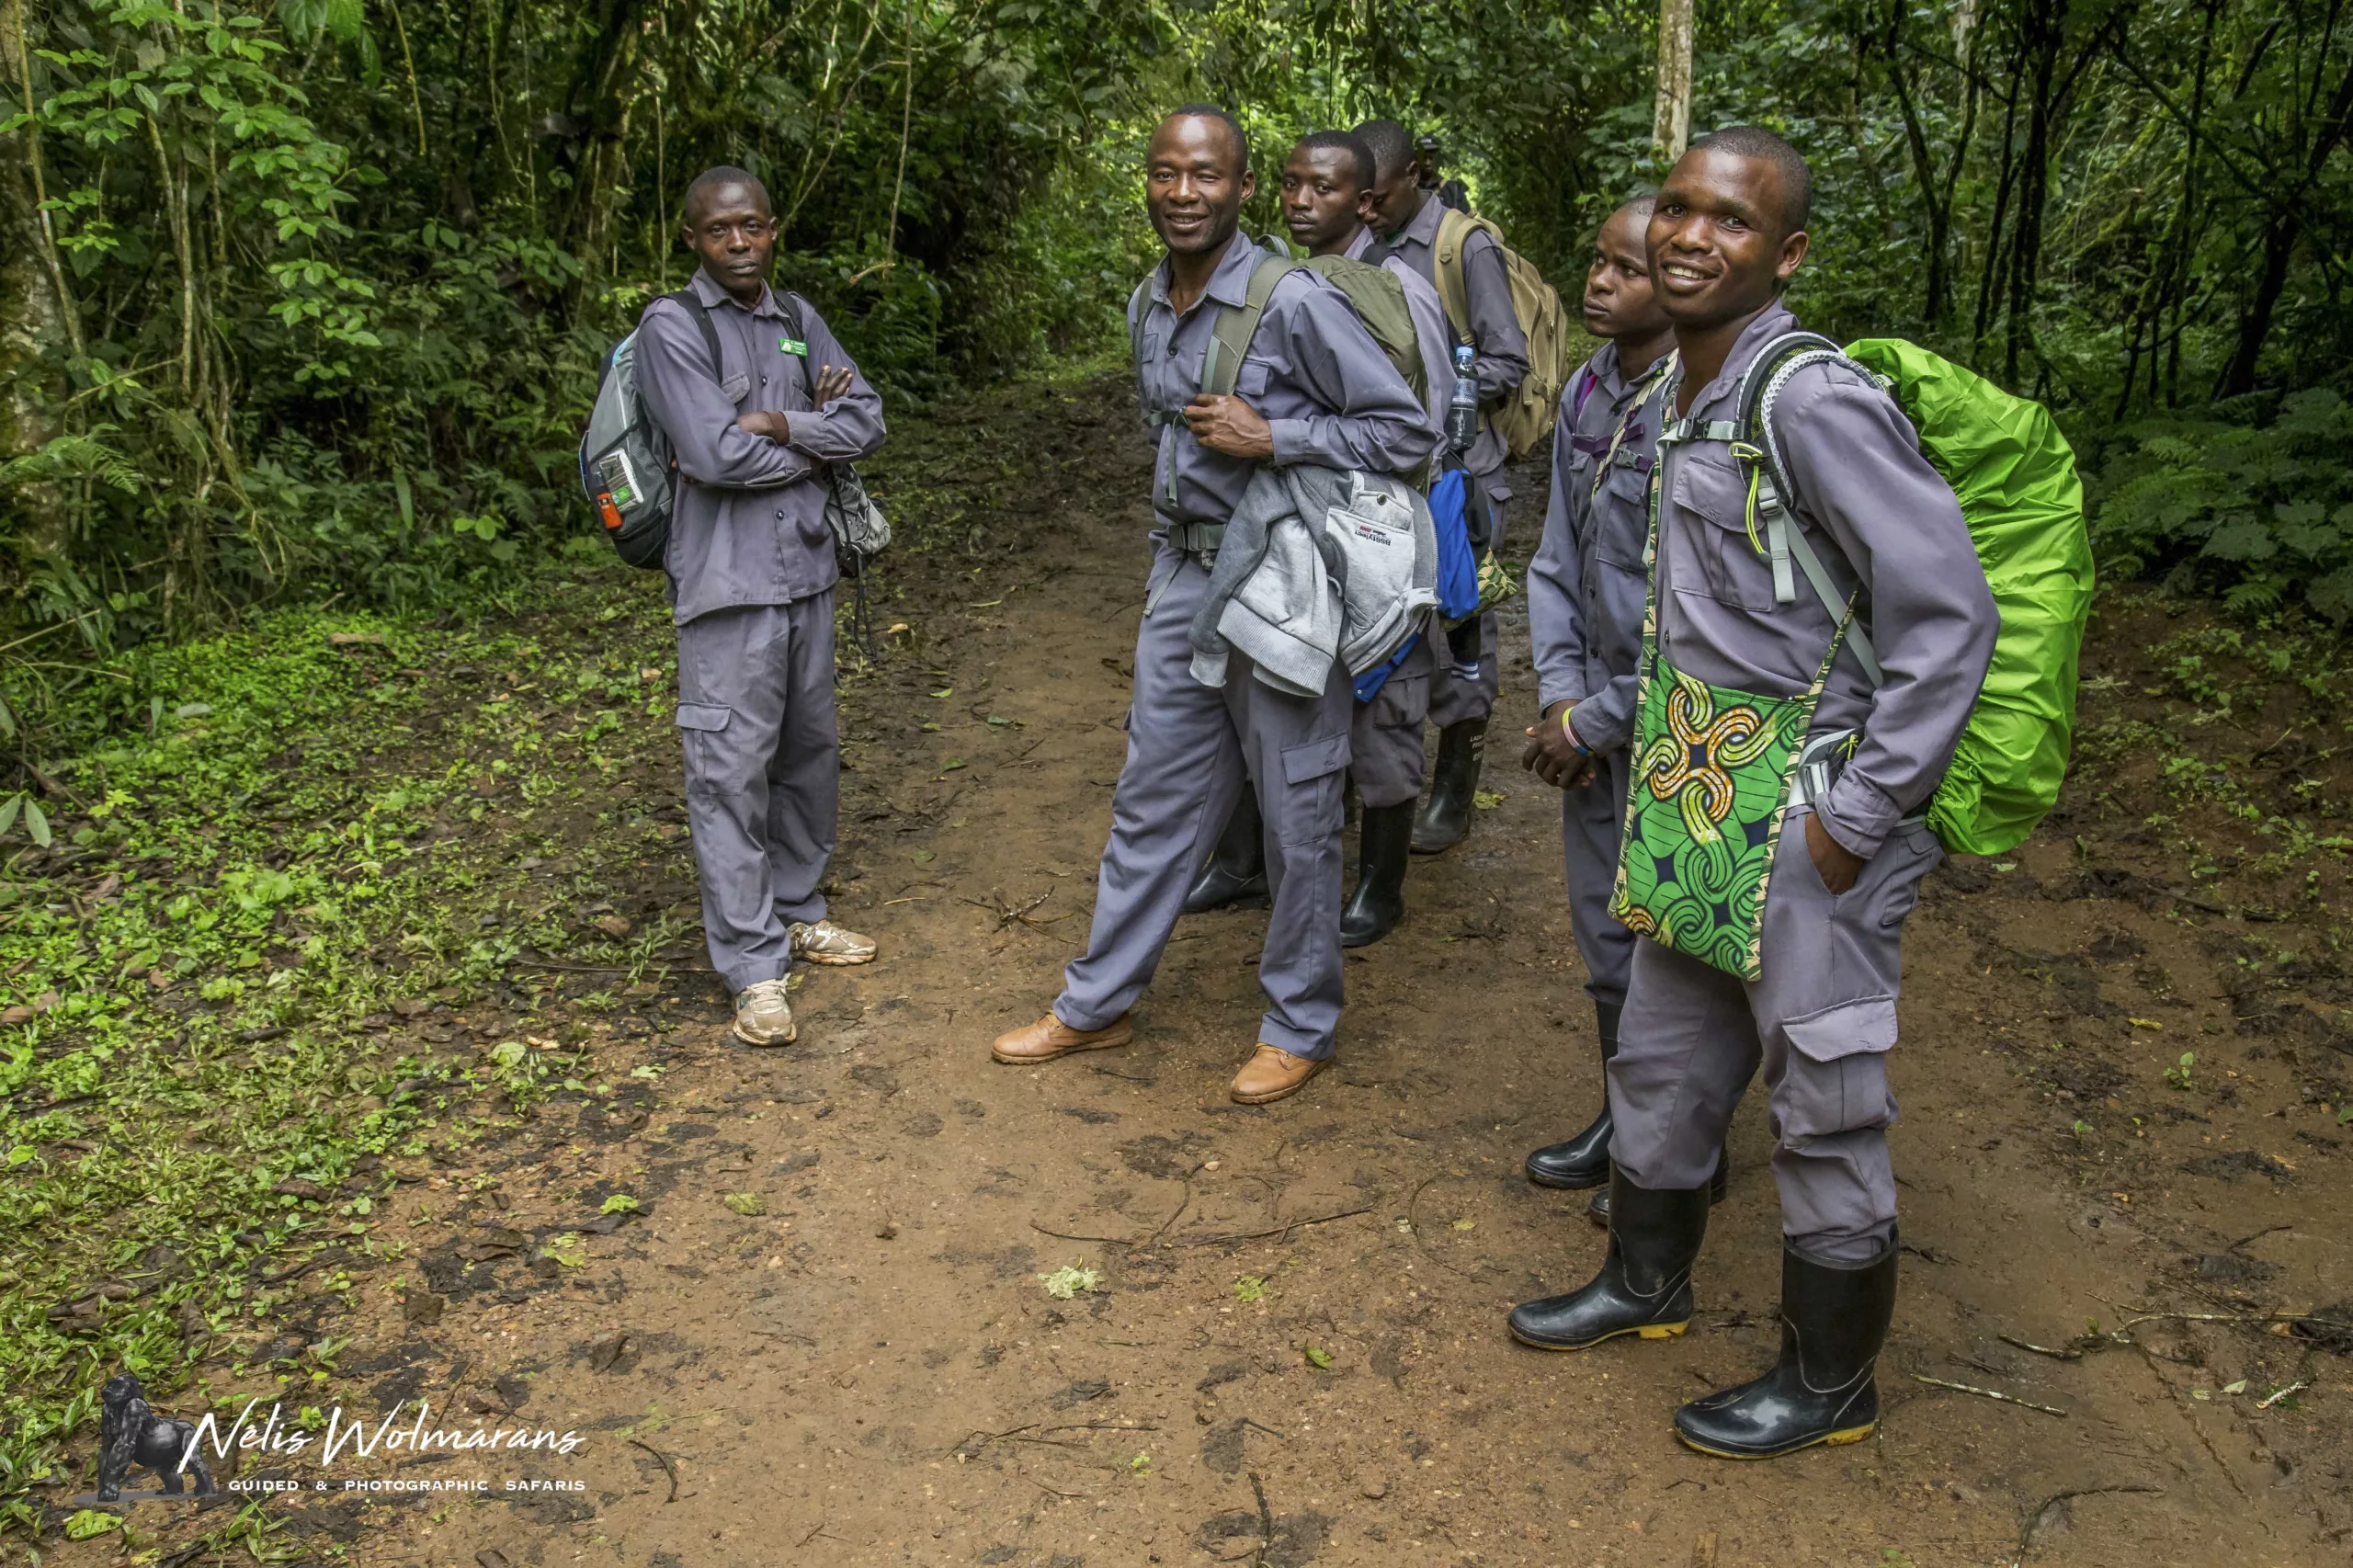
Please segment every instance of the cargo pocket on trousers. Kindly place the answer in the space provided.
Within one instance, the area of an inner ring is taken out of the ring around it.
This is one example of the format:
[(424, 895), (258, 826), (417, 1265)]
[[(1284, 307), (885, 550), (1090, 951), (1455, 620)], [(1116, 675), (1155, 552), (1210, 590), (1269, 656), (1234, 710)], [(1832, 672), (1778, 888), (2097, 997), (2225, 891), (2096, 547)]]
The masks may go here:
[(679, 703), (675, 724), (680, 730), (684, 755), (686, 790), (690, 795), (725, 792), (729, 790), (722, 736), (732, 718), (732, 709), (722, 705)]
[(1783, 1026), (1791, 1044), (1779, 1105), (1783, 1142), (1792, 1144), (1854, 1131), (1885, 1128), (1894, 1120), (1898, 1110), (1887, 1083), (1886, 1054), (1896, 1040), (1895, 1001), (1892, 996), (1877, 996), (1836, 1005)]
[(1279, 838), (1282, 844), (1305, 846), (1340, 831), (1342, 812), (1342, 778), (1351, 757), (1349, 735), (1344, 733), (1287, 746), (1280, 751), (1285, 796), (1279, 818)]

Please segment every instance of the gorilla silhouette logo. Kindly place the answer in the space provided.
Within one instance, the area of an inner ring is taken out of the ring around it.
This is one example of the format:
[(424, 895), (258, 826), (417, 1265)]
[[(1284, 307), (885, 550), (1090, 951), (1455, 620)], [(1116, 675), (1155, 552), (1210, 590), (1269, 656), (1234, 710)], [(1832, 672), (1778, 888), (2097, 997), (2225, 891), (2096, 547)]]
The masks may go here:
[(181, 1495), (182, 1454), (188, 1454), (187, 1470), (194, 1475), (196, 1495), (213, 1494), (217, 1490), (199, 1449), (193, 1443), (198, 1428), (190, 1422), (156, 1415), (144, 1399), (142, 1388), (134, 1376), (124, 1372), (109, 1380), (102, 1389), (100, 1449), (97, 1496), (99, 1501), (118, 1501), (122, 1484), (135, 1468), (153, 1470), (165, 1494)]

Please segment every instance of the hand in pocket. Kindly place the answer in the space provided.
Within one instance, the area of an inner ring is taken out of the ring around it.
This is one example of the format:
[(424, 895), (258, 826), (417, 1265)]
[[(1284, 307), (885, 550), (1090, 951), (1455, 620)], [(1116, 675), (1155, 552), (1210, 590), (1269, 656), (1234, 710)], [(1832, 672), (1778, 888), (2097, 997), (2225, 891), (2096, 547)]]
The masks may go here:
[(1825, 888), (1835, 895), (1842, 895), (1853, 887), (1864, 862), (1838, 844), (1821, 824), (1818, 815), (1809, 811), (1805, 816), (1806, 845), (1814, 867)]

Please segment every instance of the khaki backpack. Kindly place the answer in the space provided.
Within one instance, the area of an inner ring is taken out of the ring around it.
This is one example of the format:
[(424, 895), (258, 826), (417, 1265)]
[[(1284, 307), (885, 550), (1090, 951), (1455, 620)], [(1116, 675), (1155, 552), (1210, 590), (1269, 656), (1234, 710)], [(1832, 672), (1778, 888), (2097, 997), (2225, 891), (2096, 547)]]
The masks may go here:
[[(1336, 256), (1301, 259), (1268, 253), (1255, 264), (1243, 305), (1222, 307), (1204, 358), (1199, 391), (1212, 395), (1232, 395), (1243, 359), (1273, 290), (1283, 277), (1301, 267), (1318, 272), (1347, 296), (1381, 349), (1421, 403), (1427, 401), (1427, 379), (1420, 353), (1418, 336), (1401, 281), (1382, 267)], [(1131, 304), (1131, 336), (1141, 334), (1142, 300), (1150, 279), (1139, 284)], [(1131, 347), (1140, 353), (1140, 339)]]
[(1421, 403), (1427, 402), (1427, 381), (1415, 328), (1401, 281), (1383, 267), (1337, 256), (1295, 258), (1268, 255), (1255, 266), (1243, 306), (1223, 308), (1204, 362), (1200, 391), (1214, 394), (1231, 394), (1244, 357), (1271, 293), (1282, 278), (1300, 268), (1316, 271), (1347, 296), (1375, 340)]
[(1532, 264), (1505, 244), (1499, 228), (1492, 222), (1448, 208), (1441, 218), (1435, 249), (1436, 280), (1449, 323), (1461, 341), (1470, 341), (1470, 320), (1462, 251), (1471, 233), (1483, 232), (1495, 240), (1505, 263), (1515, 316), (1528, 342), (1529, 369), (1511, 398), (1491, 415), (1513, 460), (1523, 460), (1551, 433), (1559, 399), (1572, 369), (1560, 297)]

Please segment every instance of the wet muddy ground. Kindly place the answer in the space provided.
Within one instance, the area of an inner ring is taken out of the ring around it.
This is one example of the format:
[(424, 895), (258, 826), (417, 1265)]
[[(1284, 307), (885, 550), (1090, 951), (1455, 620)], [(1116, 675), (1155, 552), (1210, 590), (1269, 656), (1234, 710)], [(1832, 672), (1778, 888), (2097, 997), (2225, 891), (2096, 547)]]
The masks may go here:
[[(610, 1010), (568, 1000), (609, 982), (540, 954), (541, 991), (445, 997), (369, 1021), (385, 1041), (461, 1054), (528, 1028), (577, 1041), (619, 1095), (559, 1094), (470, 1156), (399, 1164), (381, 1231), (409, 1248), (307, 1326), (347, 1338), (335, 1395), (361, 1413), (423, 1397), (453, 1421), (577, 1433), (574, 1453), (349, 1462), (339, 1473), (488, 1481), (493, 1492), (362, 1505), (333, 1493), (288, 1500), (289, 1542), (367, 1565), (1184, 1564), (2226, 1564), (2341, 1563), (2353, 1526), (2351, 1323), (2346, 1107), (2353, 1073), (2336, 924), (2347, 890), (2325, 822), (2340, 732), (2268, 684), (2216, 723), (2153, 648), (2200, 627), (2141, 599), (2105, 599), (2086, 661), (2085, 763), (2060, 813), (2017, 856), (1938, 871), (1909, 926), (1893, 1147), (1904, 1200), (1903, 1284), (1873, 1440), (1755, 1466), (1703, 1459), (1673, 1442), (1672, 1406), (1761, 1369), (1777, 1346), (1778, 1217), (1759, 1103), (1734, 1124), (1731, 1196), (1711, 1220), (1688, 1336), (1544, 1356), (1502, 1333), (1512, 1302), (1582, 1282), (1604, 1247), (1577, 1195), (1531, 1188), (1521, 1154), (1584, 1123), (1599, 1096), (1592, 1021), (1561, 889), (1556, 801), (1497, 739), (1472, 838), (1411, 872), (1408, 919), (1388, 941), (1352, 955), (1337, 1065), (1285, 1103), (1237, 1108), (1223, 1086), (1252, 1044), (1263, 911), (1185, 921), (1125, 1049), (1022, 1070), (992, 1063), (987, 1041), (1043, 1011), (1086, 929), (1115, 776), (1144, 563), (1146, 464), (1116, 382), (1071, 382), (958, 409), (881, 471), (934, 507), (930, 551), (895, 560), (874, 617), (884, 658), (845, 687), (846, 790), (835, 913), (881, 943), (881, 962), (807, 978), (794, 1048), (742, 1049), (692, 937)], [(652, 835), (637, 880), (608, 895), (626, 919), (693, 918), (672, 737), (649, 723), (632, 773)], [(1508, 613), (1504, 736), (1534, 707), (1523, 614)], [(1533, 547), (1544, 479), (1529, 468), (1513, 516), (1516, 554)], [(659, 662), (664, 628), (651, 609), (623, 622)], [(317, 1471), (247, 1455), (246, 1480)]]

